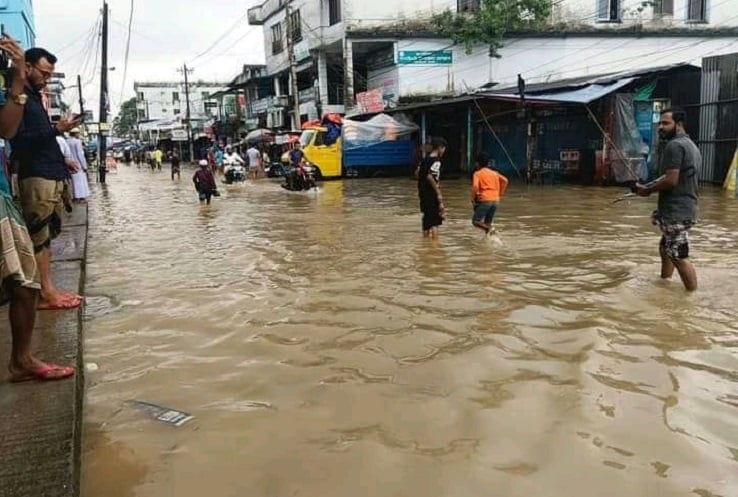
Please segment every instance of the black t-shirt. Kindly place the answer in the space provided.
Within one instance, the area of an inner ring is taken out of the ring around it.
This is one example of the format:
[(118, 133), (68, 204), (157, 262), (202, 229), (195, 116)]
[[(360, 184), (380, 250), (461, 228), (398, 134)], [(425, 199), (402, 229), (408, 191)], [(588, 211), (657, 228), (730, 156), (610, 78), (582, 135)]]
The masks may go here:
[(436, 196), (436, 193), (429, 181), (427, 177), (430, 174), (436, 182), (440, 182), (441, 160), (439, 157), (431, 156), (426, 156), (422, 161), (418, 173), (418, 191), (421, 196), (428, 195)]

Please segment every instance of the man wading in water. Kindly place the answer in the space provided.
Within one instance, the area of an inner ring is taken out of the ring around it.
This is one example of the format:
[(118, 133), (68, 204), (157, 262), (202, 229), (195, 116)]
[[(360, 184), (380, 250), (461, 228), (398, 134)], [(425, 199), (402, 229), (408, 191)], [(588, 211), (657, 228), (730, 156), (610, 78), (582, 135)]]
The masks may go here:
[(659, 173), (665, 175), (664, 179), (649, 187), (636, 183), (636, 193), (640, 196), (647, 196), (655, 191), (659, 191), (658, 210), (652, 214), (652, 222), (660, 227), (662, 237), (660, 242), (661, 268), (661, 278), (667, 279), (671, 278), (676, 268), (687, 291), (697, 290), (697, 277), (695, 268), (689, 260), (688, 230), (696, 223), (698, 212), (698, 186), (697, 167), (702, 161), (700, 150), (685, 132), (686, 115), (682, 109), (665, 109), (661, 114), (659, 129), (660, 139), (668, 141), (662, 153)]

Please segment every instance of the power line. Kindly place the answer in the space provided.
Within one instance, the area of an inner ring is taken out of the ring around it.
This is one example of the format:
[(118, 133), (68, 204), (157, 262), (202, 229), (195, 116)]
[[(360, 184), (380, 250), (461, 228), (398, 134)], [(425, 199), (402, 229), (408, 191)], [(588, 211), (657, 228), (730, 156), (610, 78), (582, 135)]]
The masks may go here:
[(129, 57), (131, 37), (131, 33), (133, 21), (134, 11), (134, 0), (131, 0), (130, 11), (127, 36), (124, 64), (123, 76), (122, 80), (120, 96), (119, 101), (122, 102), (125, 89), (125, 87)]
[(233, 24), (226, 32), (221, 35), (205, 50), (188, 61), (189, 64), (200, 58), (208, 53), (218, 45), (221, 41), (238, 27), (243, 20), (247, 17), (248, 12), (237, 19)]

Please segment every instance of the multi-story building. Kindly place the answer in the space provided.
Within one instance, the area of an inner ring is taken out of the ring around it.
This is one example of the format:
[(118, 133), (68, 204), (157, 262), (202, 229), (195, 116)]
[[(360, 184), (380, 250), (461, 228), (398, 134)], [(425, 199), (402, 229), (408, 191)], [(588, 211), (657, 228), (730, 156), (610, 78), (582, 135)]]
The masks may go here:
[[(738, 17), (735, 0), (554, 0), (549, 25), (534, 32), (510, 33), (499, 51), (500, 58), (490, 58), (486, 46), (477, 47), (469, 53), (462, 47), (440, 37), (428, 21), (431, 15), (447, 9), (472, 13), (479, 9), (480, 0), (410, 0), (399, 3), (388, 0), (365, 1), (361, 0), (267, 0), (262, 4), (249, 10), (249, 24), (264, 26), (267, 75), (273, 79), (275, 96), (291, 95), (290, 44), (296, 65), (298, 96), (302, 120), (326, 112), (360, 111), (368, 100), (385, 108), (408, 102), (469, 93), (481, 87), (516, 83), (519, 73), (529, 82), (543, 82), (615, 71), (631, 70), (687, 62), (699, 64), (702, 57), (735, 51), (738, 46)], [(272, 101), (286, 119), (292, 104), (288, 99)]]
[[(184, 83), (174, 82), (134, 82), (134, 89), (136, 94), (138, 118), (139, 122), (163, 120), (181, 121), (186, 118), (187, 110), (186, 93)], [(192, 120), (206, 120), (218, 116), (218, 101), (211, 96), (227, 87), (227, 83), (196, 81), (189, 83), (190, 112)]]
[(0, 3), (0, 21), (4, 26), (6, 33), (15, 39), (20, 41), (21, 46), (26, 49), (34, 46), (36, 37), (34, 16), (32, 0), (5, 0)]

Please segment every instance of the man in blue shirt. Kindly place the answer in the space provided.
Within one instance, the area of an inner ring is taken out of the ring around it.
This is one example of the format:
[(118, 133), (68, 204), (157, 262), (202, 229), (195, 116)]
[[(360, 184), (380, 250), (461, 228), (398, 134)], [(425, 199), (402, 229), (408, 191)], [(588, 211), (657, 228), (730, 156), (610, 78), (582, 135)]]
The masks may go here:
[(19, 162), (19, 184), (21, 208), (33, 242), (41, 278), (40, 310), (60, 310), (78, 307), (83, 298), (70, 292), (63, 292), (56, 288), (51, 278), (51, 241), (61, 233), (61, 217), (66, 198), (71, 205), (69, 186), (70, 172), (55, 137), (79, 125), (79, 118), (63, 117), (54, 127), (43, 104), (41, 93), (54, 73), (56, 57), (43, 48), (31, 48), (25, 52), (27, 80), (24, 90), (26, 103), (21, 124), (16, 135), (11, 140), (13, 160)]
[[(74, 368), (42, 362), (33, 355), (31, 347), (40, 285), (40, 280), (31, 239), (22, 215), (13, 200), (5, 168), (0, 166), (0, 298), (2, 302), (10, 301), (9, 318), (12, 337), (12, 345), (10, 363), (8, 368), (13, 382), (32, 380), (53, 380), (67, 378), (74, 374)], [(24, 91), (27, 81), (27, 67), (24, 53), (18, 44), (4, 35), (0, 41), (0, 47), (12, 61), (12, 81), (6, 102), (5, 94), (0, 90), (0, 137), (7, 139), (15, 135), (22, 120), (27, 99)]]

